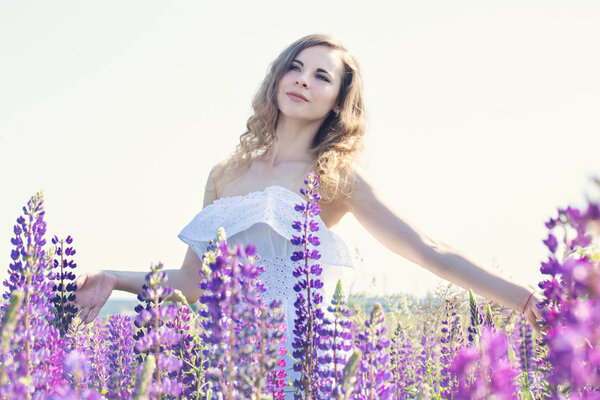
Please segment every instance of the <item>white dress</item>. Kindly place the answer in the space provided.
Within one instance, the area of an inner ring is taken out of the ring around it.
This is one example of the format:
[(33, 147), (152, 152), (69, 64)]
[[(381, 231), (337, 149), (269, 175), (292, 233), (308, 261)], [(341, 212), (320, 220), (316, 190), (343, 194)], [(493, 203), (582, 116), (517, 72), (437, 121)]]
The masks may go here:
[[(298, 279), (291, 274), (298, 262), (293, 262), (290, 258), (293, 252), (302, 249), (290, 243), (291, 236), (300, 234), (291, 227), (294, 220), (305, 221), (302, 213), (295, 211), (294, 205), (306, 201), (302, 196), (282, 186), (273, 185), (261, 190), (238, 196), (226, 197), (216, 200), (198, 213), (188, 225), (183, 228), (178, 237), (192, 248), (201, 258), (210, 240), (215, 237), (219, 227), (224, 227), (229, 247), (237, 243), (254, 245), (260, 257), (259, 264), (264, 265), (264, 271), (260, 276), (267, 289), (263, 294), (266, 305), (276, 298), (281, 299), (286, 318), (286, 345), (290, 355), (293, 351), (292, 345), (295, 314), (294, 304), (297, 294), (292, 288)], [(326, 308), (330, 304), (338, 279), (342, 279), (346, 299), (356, 276), (356, 271), (349, 250), (341, 238), (327, 228), (319, 216), (312, 217), (319, 225), (319, 230), (315, 234), (319, 237), (320, 245), (315, 247), (321, 255), (319, 262), (323, 270), (319, 278), (325, 284), (320, 290), (323, 297), (322, 309), (327, 316)], [(290, 357), (286, 357), (287, 364), (286, 371), (292, 382), (299, 374), (292, 370), (293, 361)], [(289, 393), (286, 398), (294, 398)]]

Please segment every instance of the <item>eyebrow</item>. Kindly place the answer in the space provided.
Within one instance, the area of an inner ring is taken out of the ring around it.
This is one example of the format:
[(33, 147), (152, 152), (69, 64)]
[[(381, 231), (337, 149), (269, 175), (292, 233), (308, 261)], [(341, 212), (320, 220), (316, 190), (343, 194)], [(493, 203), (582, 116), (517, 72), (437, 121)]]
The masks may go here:
[[(317, 68), (317, 72), (323, 72), (332, 76), (331, 73), (330, 73), (324, 69), (320, 68)], [(297, 59), (294, 59), (293, 62), (296, 62), (299, 63), (303, 68), (304, 64), (304, 63)]]

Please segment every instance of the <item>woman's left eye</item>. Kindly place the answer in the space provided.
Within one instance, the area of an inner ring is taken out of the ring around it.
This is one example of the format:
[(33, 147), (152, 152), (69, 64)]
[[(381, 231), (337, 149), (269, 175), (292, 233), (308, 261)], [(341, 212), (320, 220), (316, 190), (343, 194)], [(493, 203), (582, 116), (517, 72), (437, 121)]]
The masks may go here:
[[(322, 75), (317, 75), (317, 77), (327, 82), (331, 82), (330, 81), (326, 76)], [(295, 70), (300, 71), (300, 68), (296, 65), (290, 65), (289, 70)]]

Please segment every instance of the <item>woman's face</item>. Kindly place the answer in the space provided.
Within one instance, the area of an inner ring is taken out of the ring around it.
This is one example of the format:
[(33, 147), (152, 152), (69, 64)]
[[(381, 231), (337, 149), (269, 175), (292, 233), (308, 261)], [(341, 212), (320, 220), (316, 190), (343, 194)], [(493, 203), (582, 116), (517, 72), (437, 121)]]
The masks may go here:
[[(288, 118), (305, 120), (309, 122), (324, 120), (336, 105), (336, 101), (340, 90), (344, 68), (338, 51), (326, 46), (319, 45), (304, 49), (296, 56), (289, 68), (280, 79), (277, 91), (277, 100), (279, 111)], [(305, 98), (296, 97), (293, 92)]]

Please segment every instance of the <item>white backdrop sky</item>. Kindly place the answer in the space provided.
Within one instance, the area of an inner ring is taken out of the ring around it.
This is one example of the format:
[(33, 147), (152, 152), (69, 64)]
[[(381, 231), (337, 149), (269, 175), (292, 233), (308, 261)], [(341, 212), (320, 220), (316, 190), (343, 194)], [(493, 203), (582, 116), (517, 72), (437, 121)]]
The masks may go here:
[[(325, 1), (234, 1), (101, 1), (38, 1), (0, 2), (0, 252), (8, 267), (13, 226), (29, 196), (44, 189), (49, 237), (73, 235), (80, 272), (102, 269), (147, 270), (152, 262), (162, 261), (167, 268), (180, 268), (187, 247), (176, 236), (201, 208), (205, 181), (212, 166), (232, 152), (251, 112), (250, 102), (270, 64), (288, 44), (309, 33), (326, 33), (338, 39), (357, 57), (363, 72), (368, 120), (365, 151), (361, 163), (386, 200), (401, 215), (432, 237), (453, 245), (478, 262), (534, 287), (541, 278), (539, 266), (546, 256), (544, 223), (561, 206), (583, 204), (585, 193), (596, 194), (589, 178), (599, 172), (600, 54), (597, 50), (600, 33), (600, 5), (594, 1), (561, 2), (555, 1)], [(359, 276), (351, 292), (366, 291), (381, 295), (404, 292), (422, 295), (442, 280), (380, 245), (350, 214), (334, 229), (357, 255)], [(5, 266), (0, 273), (0, 280), (8, 277)]]

